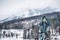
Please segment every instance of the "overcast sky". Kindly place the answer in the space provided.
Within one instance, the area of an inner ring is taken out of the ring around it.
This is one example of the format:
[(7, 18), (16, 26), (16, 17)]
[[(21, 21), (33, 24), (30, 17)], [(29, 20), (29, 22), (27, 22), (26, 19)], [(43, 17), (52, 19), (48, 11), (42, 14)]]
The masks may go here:
[(34, 8), (37, 9), (38, 8), (43, 9), (47, 7), (55, 8), (57, 10), (55, 11), (60, 11), (60, 0), (0, 0), (0, 20), (1, 20), (16, 13), (18, 9), (19, 10), (30, 8)]

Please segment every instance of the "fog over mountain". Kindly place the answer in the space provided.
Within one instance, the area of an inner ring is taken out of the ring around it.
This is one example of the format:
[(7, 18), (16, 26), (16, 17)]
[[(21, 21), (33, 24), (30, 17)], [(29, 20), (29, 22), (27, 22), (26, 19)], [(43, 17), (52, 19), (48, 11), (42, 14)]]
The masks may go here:
[(18, 19), (30, 17), (40, 15), (48, 13), (51, 13), (56, 11), (57, 10), (49, 7), (46, 8), (42, 9), (43, 10), (39, 9), (36, 9), (30, 8), (19, 10), (17, 12), (10, 16), (4, 19), (0, 20), (0, 22), (9, 21), (9, 20)]
[[(20, 17), (22, 17), (22, 15), (24, 15), (24, 17), (27, 17), (32, 15), (38, 15), (36, 13), (38, 13), (38, 14), (43, 14), (43, 13), (52, 12), (54, 9), (55, 11), (60, 11), (60, 0), (0, 0), (0, 20), (2, 20), (5, 19), (13, 15), (14, 16), (14, 15), (20, 15)], [(21, 13), (21, 11), (26, 11), (26, 12), (23, 12)], [(32, 11), (34, 12), (33, 14)], [(28, 11), (29, 10), (29, 12)], [(33, 10), (31, 11), (31, 10)], [(42, 11), (42, 10), (44, 10)], [(27, 12), (27, 13), (26, 12)], [(30, 13), (29, 13), (30, 12)], [(24, 14), (25, 13), (25, 14)], [(35, 14), (34, 14), (35, 13)]]

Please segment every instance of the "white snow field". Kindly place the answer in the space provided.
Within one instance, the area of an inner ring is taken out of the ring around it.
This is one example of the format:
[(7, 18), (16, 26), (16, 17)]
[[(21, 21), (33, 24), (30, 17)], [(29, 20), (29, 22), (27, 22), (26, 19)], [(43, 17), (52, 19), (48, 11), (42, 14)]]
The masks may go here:
[(12, 29), (8, 30), (2, 30), (2, 32), (3, 34), (3, 31), (7, 31), (7, 35), (9, 32), (12, 32), (16, 34), (18, 34), (18, 38), (17, 39), (15, 34), (14, 37), (4, 37), (3, 39), (3, 36), (0, 40), (23, 40), (23, 31), (25, 30), (21, 29), (22, 30), (18, 29)]
[[(36, 40), (34, 39), (23, 39), (23, 34), (24, 30), (22, 29), (8, 29), (10, 30), (2, 30), (2, 32), (3, 34), (3, 31), (6, 31), (8, 35), (9, 32), (14, 32), (12, 33), (18, 34), (18, 38), (17, 39), (15, 34), (14, 37), (1, 37), (0, 40)], [(60, 40), (60, 36), (59, 33), (56, 33), (55, 37), (54, 35), (51, 35), (51, 40), (55, 40), (56, 37), (56, 40)], [(54, 32), (53, 34), (55, 34)], [(40, 38), (38, 39), (40, 40)]]

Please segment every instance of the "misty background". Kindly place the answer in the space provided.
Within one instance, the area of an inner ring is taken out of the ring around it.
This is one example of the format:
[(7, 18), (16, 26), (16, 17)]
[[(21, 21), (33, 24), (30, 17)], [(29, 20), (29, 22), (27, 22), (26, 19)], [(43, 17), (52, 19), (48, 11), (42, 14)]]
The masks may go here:
[[(0, 0), (0, 20), (2, 20), (10, 16), (15, 16), (16, 14), (20, 16), (23, 15), (24, 17), (24, 14), (27, 18), (29, 16), (28, 12), (23, 14), (24, 13), (20, 13), (26, 10), (33, 9), (39, 9), (40, 11), (38, 15), (51, 12), (55, 11), (59, 11), (60, 13), (60, 0)], [(42, 9), (42, 13), (41, 11)], [(28, 15), (27, 16), (27, 14), (28, 14)], [(36, 15), (37, 15), (37, 14), (36, 13)]]

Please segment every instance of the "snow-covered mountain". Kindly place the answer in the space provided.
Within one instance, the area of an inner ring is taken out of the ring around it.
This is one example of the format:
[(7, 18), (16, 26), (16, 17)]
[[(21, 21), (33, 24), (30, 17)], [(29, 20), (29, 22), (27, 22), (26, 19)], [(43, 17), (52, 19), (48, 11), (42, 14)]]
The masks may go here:
[(50, 13), (55, 11), (56, 10), (49, 7), (46, 8), (42, 9), (35, 9), (29, 8), (21, 10), (18, 10), (17, 12), (10, 16), (2, 20), (0, 20), (0, 23), (2, 23), (6, 21), (17, 19), (20, 19), (33, 16), (40, 15), (47, 13)]

